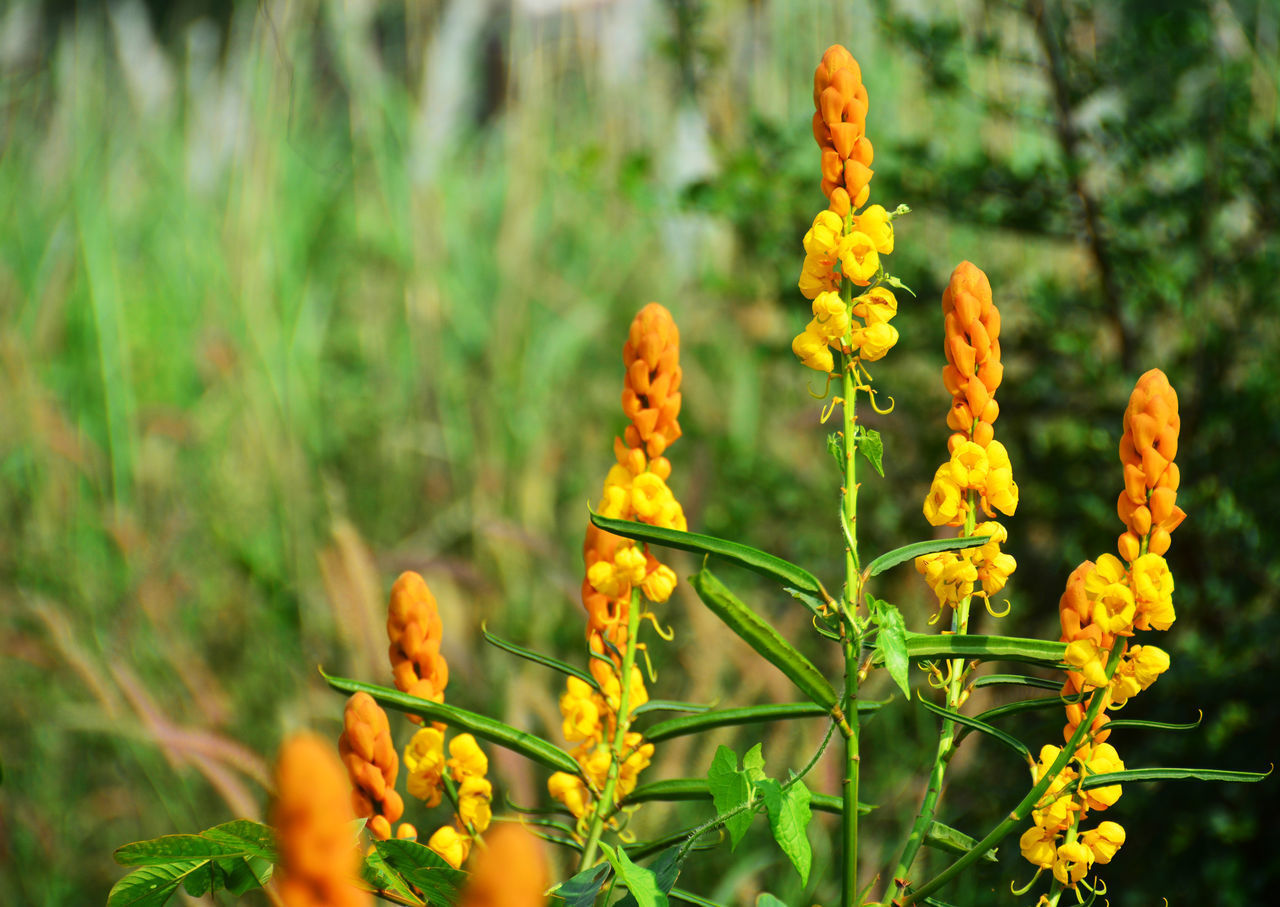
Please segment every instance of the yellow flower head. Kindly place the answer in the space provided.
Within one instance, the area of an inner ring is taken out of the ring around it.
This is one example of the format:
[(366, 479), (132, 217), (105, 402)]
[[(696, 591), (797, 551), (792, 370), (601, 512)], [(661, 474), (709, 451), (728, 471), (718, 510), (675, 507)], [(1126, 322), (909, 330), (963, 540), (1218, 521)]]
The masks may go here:
[(428, 842), (428, 847), (455, 868), (460, 868), (469, 854), (471, 846), (471, 838), (452, 826), (443, 826), (434, 832)]
[(661, 513), (664, 506), (674, 497), (662, 478), (653, 473), (647, 472), (636, 477), (632, 484), (632, 503), (635, 513), (642, 521), (651, 522)]
[(852, 305), (852, 313), (863, 320), (868, 325), (878, 323), (886, 323), (896, 316), (898, 307), (896, 297), (889, 289), (882, 287), (876, 287), (855, 298)]
[(801, 292), (807, 299), (813, 299), (823, 291), (838, 291), (840, 287), (840, 276), (834, 269), (835, 257), (816, 256), (811, 254), (806, 256), (798, 283)]
[(492, 785), (486, 778), (475, 776), (466, 776), (461, 782), (458, 792), (458, 814), (461, 820), (474, 828), (477, 833), (481, 833), (490, 826), (491, 816)]
[(852, 346), (857, 348), (859, 357), (867, 361), (876, 361), (882, 358), (896, 343), (899, 337), (898, 330), (886, 322), (876, 322), (855, 331), (852, 337)]
[[(1123, 771), (1125, 766), (1114, 747), (1108, 743), (1094, 745), (1092, 751), (1084, 761), (1082, 772), (1084, 777), (1099, 774)], [(1122, 787), (1119, 783), (1091, 789), (1083, 792), (1085, 805), (1090, 809), (1103, 810), (1114, 804), (1122, 796)]]
[(822, 337), (829, 343), (838, 343), (849, 330), (850, 322), (848, 308), (837, 292), (822, 292), (813, 301), (812, 308), (813, 320), (807, 329)]
[(591, 798), (590, 793), (583, 782), (578, 776), (563, 772), (555, 772), (548, 780), (548, 789), (551, 797), (564, 805), (575, 817), (580, 819), (586, 816), (591, 808)]
[(857, 285), (867, 286), (880, 268), (879, 258), (874, 241), (864, 233), (856, 231), (842, 238), (838, 250), (843, 275)]
[(659, 563), (656, 568), (647, 574), (642, 583), (642, 590), (649, 601), (656, 603), (667, 602), (677, 583), (676, 573), (669, 567)]
[(1094, 858), (1092, 851), (1081, 841), (1077, 841), (1059, 846), (1057, 852), (1056, 859), (1052, 867), (1054, 876), (1060, 883), (1068, 887), (1072, 887), (1087, 875)]
[(425, 803), (429, 807), (437, 806), (441, 801), (443, 786), (442, 782), (445, 763), (443, 747), (444, 735), (438, 728), (428, 727), (416, 732), (404, 754), (404, 763), (408, 772), (407, 787), (410, 794)]
[(834, 359), (826, 339), (819, 333), (813, 330), (813, 321), (807, 328), (793, 339), (792, 347), (793, 351), (801, 361), (803, 365), (821, 372), (831, 372), (834, 367)]
[(567, 690), (560, 698), (560, 707), (563, 718), (563, 734), (568, 741), (598, 741), (603, 732), (599, 699), (592, 687), (581, 679), (570, 676), (567, 681)]
[(803, 244), (806, 254), (834, 258), (843, 230), (843, 219), (832, 210), (823, 210), (816, 216), (810, 229), (804, 236)]
[(1081, 839), (1094, 855), (1094, 862), (1101, 864), (1108, 864), (1120, 847), (1124, 844), (1126, 837), (1124, 828), (1114, 821), (1104, 821), (1095, 829), (1084, 832)]
[(469, 778), (483, 778), (488, 772), (488, 759), (470, 733), (463, 733), (452, 738), (449, 743), (450, 758), (447, 763), (454, 781), (462, 782)]
[(986, 450), (972, 441), (965, 441), (955, 446), (949, 464), (953, 481), (958, 486), (964, 489), (984, 490), (989, 468), (988, 456)]
[(854, 230), (862, 233), (870, 237), (878, 254), (883, 255), (892, 254), (894, 246), (894, 235), (892, 223), (889, 214), (883, 206), (877, 204), (869, 206), (854, 218)]
[(1131, 565), (1131, 582), (1136, 604), (1137, 613), (1134, 625), (1139, 629), (1167, 630), (1176, 618), (1172, 602), (1174, 583), (1172, 575), (1164, 558), (1160, 554), (1148, 553), (1135, 559)]
[(1013, 479), (1011, 465), (1006, 448), (1000, 441), (991, 440), (985, 448), (987, 457), (988, 467), (985, 489), (982, 496), (982, 506), (987, 516), (994, 516), (992, 508), (1010, 516), (1014, 515), (1017, 507), (1019, 494), (1017, 485)]
[(924, 503), (924, 515), (932, 526), (958, 525), (963, 522), (966, 507), (960, 487), (955, 483), (949, 464), (944, 464), (936, 470), (929, 494)]
[(1022, 835), (1019, 842), (1021, 852), (1024, 858), (1034, 865), (1042, 869), (1047, 869), (1051, 868), (1056, 858), (1057, 848), (1056, 840), (1059, 833), (1054, 829), (1032, 824)]

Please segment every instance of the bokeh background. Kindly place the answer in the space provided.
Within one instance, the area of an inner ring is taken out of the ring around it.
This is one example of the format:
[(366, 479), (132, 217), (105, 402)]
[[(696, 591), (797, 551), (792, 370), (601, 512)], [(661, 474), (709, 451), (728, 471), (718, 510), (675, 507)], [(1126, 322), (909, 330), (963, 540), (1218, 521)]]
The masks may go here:
[[(1171, 722), (1205, 718), (1195, 733), (1114, 735), (1126, 763), (1264, 770), (1275, 761), (1280, 382), (1280, 10), (1274, 0), (1051, 0), (821, 3), (798, 0), (507, 0), (82, 3), (10, 0), (0, 17), (0, 763), (0, 903), (97, 904), (124, 871), (109, 856), (120, 843), (264, 813), (268, 763), (283, 733), (306, 725), (336, 737), (342, 708), (314, 668), (385, 682), (385, 591), (403, 568), (426, 574), (444, 611), (451, 700), (560, 740), (556, 676), (485, 647), (479, 625), (565, 658), (583, 658), (580, 547), (587, 502), (597, 497), (620, 426), (621, 346), (631, 314), (650, 299), (666, 303), (681, 326), (686, 400), (672, 481), (694, 528), (747, 540), (836, 578), (841, 566), (833, 477), (808, 373), (788, 349), (809, 314), (795, 287), (804, 229), (823, 202), (810, 126), (812, 67), (831, 42), (853, 50), (870, 91), (875, 202), (909, 202), (891, 265), (919, 296), (901, 304), (899, 345), (874, 371), (897, 411), (866, 420), (885, 435), (886, 478), (866, 478), (859, 521), (867, 551), (930, 536), (919, 506), (946, 439), (938, 298), (953, 266), (968, 257), (989, 273), (1003, 317), (1006, 370), (997, 433), (1010, 449), (1022, 501), (1010, 528), (1012, 614), (983, 630), (1056, 637), (1056, 601), (1070, 568), (1115, 546), (1120, 416), (1135, 378), (1160, 366), (1181, 395), (1184, 523), (1171, 548), (1179, 622), (1159, 639), (1174, 667), (1128, 714)], [(1107, 872), (1112, 904), (1264, 903), (1280, 880), (1274, 819), (1280, 782), (1257, 785), (1133, 784), (1113, 811), (1130, 838)], [(677, 641), (653, 646), (657, 696), (741, 704), (796, 695), (708, 617), (685, 585), (668, 606)], [(891, 861), (933, 753), (936, 722), (896, 701), (866, 728), (867, 867)], [(815, 879), (803, 892), (760, 821), (731, 860), (725, 846), (691, 863), (680, 884), (727, 904), (769, 889), (791, 903), (831, 902), (836, 890), (830, 818), (814, 819)], [(1016, 803), (1025, 776), (1009, 754), (972, 736), (952, 765), (942, 818), (979, 834)], [(1009, 838), (1000, 859), (946, 893), (954, 903), (1015, 903), (1007, 882), (1031, 875)], [(704, 774), (715, 744), (753, 738), (728, 732), (662, 746), (647, 779)], [(833, 672), (838, 668), (785, 597), (735, 574), (731, 581)], [(799, 724), (763, 732), (769, 769), (802, 764), (823, 728)], [(928, 590), (907, 567), (882, 587), (920, 630), (931, 612)], [(519, 802), (545, 798), (542, 772), (495, 753), (501, 785)], [(641, 838), (702, 820), (710, 808), (688, 804), (638, 813)], [(1060, 716), (1009, 722), (1032, 747), (1060, 740)], [(839, 765), (825, 758), (810, 786), (837, 791)]]

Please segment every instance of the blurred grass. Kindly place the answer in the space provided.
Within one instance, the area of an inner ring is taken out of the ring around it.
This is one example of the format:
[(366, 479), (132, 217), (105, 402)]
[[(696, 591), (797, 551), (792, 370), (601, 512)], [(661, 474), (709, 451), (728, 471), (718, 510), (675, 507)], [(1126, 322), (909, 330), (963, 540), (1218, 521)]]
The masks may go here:
[[(882, 38), (868, 4), (768, 3), (705, 6), (693, 38), (669, 8), (626, 4), (547, 14), (511, 9), (466, 31), (465, 3), (425, 11), (397, 5), (280, 4), (238, 9), (224, 38), (201, 22), (157, 45), (132, 6), (64, 18), (45, 49), (9, 58), (0, 130), (0, 354), (7, 396), (0, 412), (0, 591), (7, 632), (0, 651), (5, 697), (0, 826), (0, 903), (98, 902), (121, 873), (109, 852), (128, 840), (196, 829), (264, 805), (263, 766), (284, 731), (304, 724), (336, 736), (341, 703), (321, 687), (312, 665), (384, 682), (384, 591), (402, 568), (424, 572), (440, 600), (452, 673), (449, 698), (560, 739), (554, 678), (480, 648), (478, 626), (570, 658), (580, 653), (580, 546), (585, 503), (598, 495), (621, 419), (619, 352), (631, 314), (651, 298), (668, 305), (683, 330), (686, 436), (672, 451), (675, 487), (694, 526), (749, 541), (835, 575), (823, 434), (788, 344), (807, 316), (793, 289), (801, 236), (819, 201), (809, 127), (811, 67), (829, 42), (844, 40), (868, 74), (880, 180), (894, 172), (894, 149), (922, 142), (1040, 163), (1054, 151), (1042, 123), (1006, 120), (993, 127), (979, 109), (938, 102), (910, 57)], [(989, 227), (924, 198), (900, 229), (895, 264), (923, 301), (903, 304), (901, 345), (877, 373), (900, 403), (897, 416), (866, 420), (885, 433), (890, 467), (859, 520), (870, 549), (925, 535), (917, 507), (945, 437), (934, 300), (954, 263), (968, 255), (999, 276), (1014, 417), (1018, 381), (1035, 382), (1041, 363), (1017, 357), (1017, 339), (1055, 328), (1041, 302), (1046, 281), (1084, 288), (1090, 267), (1080, 243)], [(1111, 463), (1124, 398), (1114, 382), (1099, 389), (1107, 422), (1041, 420), (1010, 445), (1075, 452), (1069, 483), (1088, 518), (1057, 539), (1033, 521), (1017, 555), (1045, 569), (1012, 592), (1016, 606), (1047, 609), (1010, 630), (1051, 631), (1055, 581), (1110, 537), (1112, 481), (1097, 486), (1092, 464)], [(793, 695), (722, 634), (684, 588), (670, 608), (679, 644), (655, 650), (656, 695), (742, 702)], [(869, 732), (883, 749), (868, 862), (885, 859), (914, 802), (933, 721), (899, 708), (879, 716)], [(712, 896), (731, 902), (786, 875), (758, 829)], [(1035, 77), (965, 62), (967, 83), (1022, 99), (1041, 97)], [(664, 746), (652, 776), (699, 774), (720, 738)], [(771, 770), (802, 761), (822, 729), (777, 728), (764, 741)], [(498, 772), (519, 803), (542, 796), (541, 776), (498, 755)], [(888, 588), (918, 626), (930, 607), (905, 572)], [(799, 637), (802, 615), (758, 586), (757, 600)], [(442, 37), (454, 27), (471, 41), (452, 75)], [(1107, 340), (1087, 327), (1062, 339), (1067, 357)], [(650, 808), (646, 829), (699, 814)], [(832, 865), (829, 828), (814, 837), (816, 865)], [(814, 789), (836, 790), (838, 766), (826, 759)], [(714, 171), (687, 171), (698, 151), (711, 156)], [(957, 773), (982, 768), (970, 750), (955, 761)]]

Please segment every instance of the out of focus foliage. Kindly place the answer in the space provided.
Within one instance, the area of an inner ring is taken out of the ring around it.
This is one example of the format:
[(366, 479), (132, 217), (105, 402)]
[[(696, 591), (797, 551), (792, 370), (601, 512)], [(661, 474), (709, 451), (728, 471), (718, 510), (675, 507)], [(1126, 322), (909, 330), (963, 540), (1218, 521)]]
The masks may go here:
[[(809, 315), (795, 288), (802, 233), (821, 203), (808, 82), (821, 50), (839, 40), (863, 63), (876, 155), (872, 200), (914, 208), (899, 224), (895, 266), (919, 297), (900, 314), (901, 344), (876, 378), (897, 401), (895, 415), (872, 420), (887, 442), (886, 480), (868, 480), (862, 500), (869, 549), (925, 536), (919, 504), (945, 441), (938, 299), (952, 266), (967, 257), (989, 272), (1004, 319), (1000, 428), (1023, 492), (1008, 548), (1018, 559), (1008, 632), (1056, 634), (1056, 600), (1071, 567), (1114, 547), (1120, 416), (1134, 379), (1149, 367), (1164, 368), (1181, 397), (1184, 523), (1170, 553), (1179, 621), (1165, 639), (1174, 663), (1135, 716), (1179, 721), (1205, 710), (1205, 733), (1123, 739), (1126, 764), (1262, 769), (1275, 760), (1275, 663), (1280, 423), (1280, 172), (1277, 85), (1280, 14), (1271, 2), (966, 3), (934, 14), (927, 3), (615, 3), (453, 3), (190, 4), (149, 14), (143, 5), (10, 4), (0, 21), (0, 358), (6, 397), (0, 412), (0, 613), (4, 613), (0, 758), (0, 903), (97, 903), (120, 872), (109, 858), (115, 844), (262, 810), (265, 756), (290, 725), (337, 732), (338, 704), (310, 672), (315, 664), (382, 681), (384, 591), (399, 568), (422, 569), (442, 602), (454, 700), (558, 738), (554, 680), (479, 648), (479, 619), (539, 649), (577, 653), (583, 503), (599, 493), (619, 413), (621, 331), (642, 303), (660, 298), (681, 324), (687, 385), (673, 480), (694, 528), (738, 535), (828, 575), (840, 561), (826, 528), (835, 505), (820, 469), (824, 437), (788, 343)], [(1257, 903), (1280, 882), (1264, 818), (1276, 809), (1276, 783), (1245, 787), (1131, 786), (1117, 808), (1131, 836), (1113, 871), (1112, 903)], [(739, 651), (711, 660), (716, 630), (686, 591), (671, 606), (680, 652), (661, 664), (654, 695), (740, 702), (781, 695), (768, 678), (738, 676)], [(885, 709), (868, 728), (869, 841), (899, 839), (935, 728)], [(976, 833), (1010, 808), (994, 753), (971, 740), (957, 758), (943, 819)], [(698, 773), (718, 741), (675, 741), (656, 755), (654, 777)], [(732, 873), (699, 888), (737, 902), (757, 891), (750, 835)], [(1009, 900), (999, 874), (1025, 872), (1008, 845), (999, 868), (948, 899), (963, 903)], [(497, 770), (517, 801), (542, 796), (542, 777), (510, 762)], [(915, 623), (928, 615), (927, 590), (905, 574), (895, 597)], [(772, 764), (817, 742), (791, 729), (765, 741)], [(1024, 725), (1025, 739), (1057, 742), (1057, 725)], [(874, 749), (903, 731), (919, 751)], [(815, 866), (830, 865), (829, 843), (815, 829)]]

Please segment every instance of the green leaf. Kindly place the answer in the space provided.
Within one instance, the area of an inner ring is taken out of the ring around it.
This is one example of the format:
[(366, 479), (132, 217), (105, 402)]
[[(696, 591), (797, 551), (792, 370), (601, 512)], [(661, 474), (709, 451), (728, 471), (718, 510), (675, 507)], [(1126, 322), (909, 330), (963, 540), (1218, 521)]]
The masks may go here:
[(1271, 770), (1265, 773), (1184, 768), (1144, 768), (1089, 775), (1080, 782), (1079, 789), (1086, 790), (1116, 784), (1170, 780), (1193, 780), (1250, 783), (1257, 782), (1271, 775)]
[(989, 541), (989, 536), (972, 536), (922, 541), (897, 548), (877, 557), (865, 568), (868, 576), (876, 576), (895, 566), (922, 555), (951, 550), (958, 550), (981, 545)]
[[(114, 857), (123, 866), (170, 867), (159, 874), (146, 874), (132, 880), (123, 890), (129, 893), (123, 897), (143, 897), (142, 903), (164, 903), (180, 885), (194, 898), (225, 888), (238, 895), (263, 885), (271, 876), (276, 855), (274, 834), (268, 826), (247, 820), (235, 820), (206, 830), (199, 834), (166, 835), (158, 838), (124, 845), (116, 850)], [(173, 882), (164, 895), (169, 880)]]
[[(1055, 667), (1062, 664), (1067, 644), (1054, 641), (1015, 637), (971, 635), (939, 635), (916, 633), (908, 631), (906, 635), (907, 653), (912, 660), (947, 658), (1017, 661)], [(883, 661), (883, 655), (877, 652), (876, 661)]]
[(749, 779), (754, 783), (758, 783), (767, 777), (764, 771), (764, 760), (761, 743), (756, 743), (742, 758), (743, 770)]
[(929, 711), (988, 735), (1004, 744), (1030, 761), (1030, 753), (1026, 745), (1011, 735), (975, 718), (951, 711), (921, 697), (919, 701)]
[(685, 903), (692, 904), (696, 907), (721, 907), (721, 905), (715, 902), (680, 888), (673, 888), (670, 893), (670, 896)]
[(114, 885), (108, 894), (107, 907), (161, 907), (166, 904), (187, 877), (207, 867), (210, 861), (203, 859), (177, 860), (155, 865), (146, 865), (129, 873)]
[(877, 644), (884, 655), (885, 666), (890, 676), (906, 697), (910, 699), (909, 661), (906, 645), (906, 630), (903, 618), (898, 608), (890, 603), (868, 596), (868, 602), (878, 626)]
[[(639, 786), (621, 802), (623, 806), (654, 801), (671, 802), (713, 800), (707, 779), (689, 778), (679, 778), (653, 782)], [(843, 802), (841, 796), (811, 793), (811, 809), (834, 814), (843, 814)], [(869, 814), (875, 807), (859, 802), (858, 811), (860, 815)]]
[[(1066, 703), (1083, 701), (1084, 695), (1078, 695), (1070, 697), (1042, 697), (1010, 703), (992, 708), (976, 716), (977, 721), (988, 723), (1014, 714), (1051, 708), (1061, 708)], [(956, 739), (961, 739), (970, 728), (962, 728)]]
[(388, 867), (397, 872), (402, 879), (421, 891), (429, 903), (455, 903), (467, 878), (466, 873), (453, 867), (427, 846), (412, 840), (393, 839), (376, 841), (374, 845)]
[(606, 863), (601, 863), (580, 872), (560, 884), (550, 893), (555, 897), (563, 900), (567, 907), (593, 907), (599, 892), (610, 875), (610, 866)]
[(202, 832), (201, 836), (223, 844), (234, 849), (236, 853), (246, 856), (260, 857), (273, 862), (277, 859), (275, 833), (271, 827), (261, 823), (243, 819), (238, 819), (217, 825)]
[[(717, 749), (708, 773), (708, 787), (718, 814), (725, 814), (753, 801), (754, 795), (754, 784), (748, 773), (739, 769), (737, 756), (728, 746), (720, 745)], [(730, 836), (731, 849), (735, 849), (753, 821), (754, 811), (748, 809), (729, 817), (724, 824)]]
[(239, 897), (251, 890), (264, 886), (272, 876), (274, 869), (274, 863), (262, 857), (250, 857), (243, 859), (238, 859), (233, 862), (231, 871), (226, 874), (225, 885), (228, 891)]
[(649, 700), (632, 711), (633, 715), (638, 715), (658, 711), (674, 711), (690, 713), (705, 713), (711, 710), (713, 706), (705, 704), (667, 700)]
[(1011, 674), (990, 674), (978, 678), (971, 684), (975, 688), (990, 685), (1021, 685), (1051, 690), (1060, 691), (1063, 686), (1062, 682), (1050, 679), (1030, 676)]
[[(659, 890), (665, 894), (672, 890), (682, 867), (683, 859), (679, 857), (680, 847), (671, 847), (665, 851), (648, 866), (648, 870), (652, 872)], [(615, 907), (639, 907), (638, 902), (634, 895), (629, 892)]]
[(145, 841), (130, 843), (117, 848), (113, 855), (117, 863), (124, 866), (165, 864), (185, 860), (206, 860), (238, 854), (236, 848), (195, 834), (173, 834)]
[(499, 637), (489, 632), (483, 621), (481, 627), (482, 635), (487, 642), (495, 647), (519, 657), (547, 667), (569, 676), (576, 677), (598, 691), (600, 686), (595, 679), (586, 671), (554, 658), (531, 650)]
[(792, 587), (784, 587), (784, 591), (793, 598), (802, 603), (825, 626), (829, 627), (828, 621), (830, 620), (831, 610), (827, 603), (817, 596)]
[(638, 907), (665, 907), (669, 902), (666, 892), (660, 889), (655, 874), (649, 869), (638, 866), (629, 859), (622, 848), (617, 849), (602, 841), (599, 846), (614, 869), (620, 882), (624, 885), (635, 899)]
[(407, 881), (395, 869), (388, 865), (382, 853), (376, 849), (367, 854), (361, 866), (361, 878), (376, 891), (384, 891), (394, 894), (404, 902), (419, 907), (426, 903), (415, 894)]
[(811, 662), (772, 627), (733, 595), (708, 569), (704, 568), (690, 578), (691, 584), (702, 600), (724, 623), (762, 656), (785, 674), (803, 692), (813, 701), (829, 710), (835, 710), (839, 701), (833, 687)]
[(1110, 721), (1107, 725), (1107, 730), (1130, 728), (1143, 728), (1161, 730), (1173, 730), (1178, 731), (1195, 729), (1200, 726), (1203, 718), (1203, 712), (1196, 721), (1187, 723), (1167, 723), (1136, 719), (1117, 719)]
[(706, 535), (661, 528), (638, 522), (610, 519), (591, 512), (590, 520), (597, 527), (621, 536), (700, 554), (716, 555), (778, 582), (814, 594), (822, 595), (822, 586), (812, 574), (800, 567), (768, 553), (739, 543)]
[(766, 779), (760, 783), (773, 834), (782, 851), (786, 854), (801, 877), (802, 885), (807, 885), (812, 859), (811, 845), (807, 837), (807, 828), (811, 818), (810, 803), (811, 795), (801, 779), (785, 789), (776, 781)]
[(857, 448), (866, 458), (879, 475), (883, 478), (884, 474), (882, 463), (883, 453), (883, 443), (880, 433), (873, 429), (860, 428)]
[(766, 892), (762, 892), (756, 897), (755, 907), (788, 907), (785, 903), (775, 896)]
[[(829, 714), (827, 709), (810, 702), (770, 704), (739, 708), (710, 711), (697, 715), (677, 717), (656, 723), (643, 731), (646, 742), (657, 742), (676, 737), (700, 733), (717, 727), (742, 725), (803, 718), (824, 717)], [(860, 701), (858, 711), (864, 710)], [(881, 703), (872, 703), (877, 709)]]
[(366, 692), (382, 705), (435, 722), (439, 721), (509, 749), (545, 766), (576, 775), (580, 774), (580, 767), (568, 753), (551, 743), (492, 718), (456, 707), (411, 696), (394, 689), (329, 675), (320, 672), (332, 689), (347, 693)]
[[(923, 842), (926, 846), (957, 855), (963, 855), (972, 850), (979, 843), (976, 839), (952, 827), (938, 821), (934, 820), (927, 830)], [(988, 862), (998, 862), (997, 848), (991, 848), (980, 858)]]

